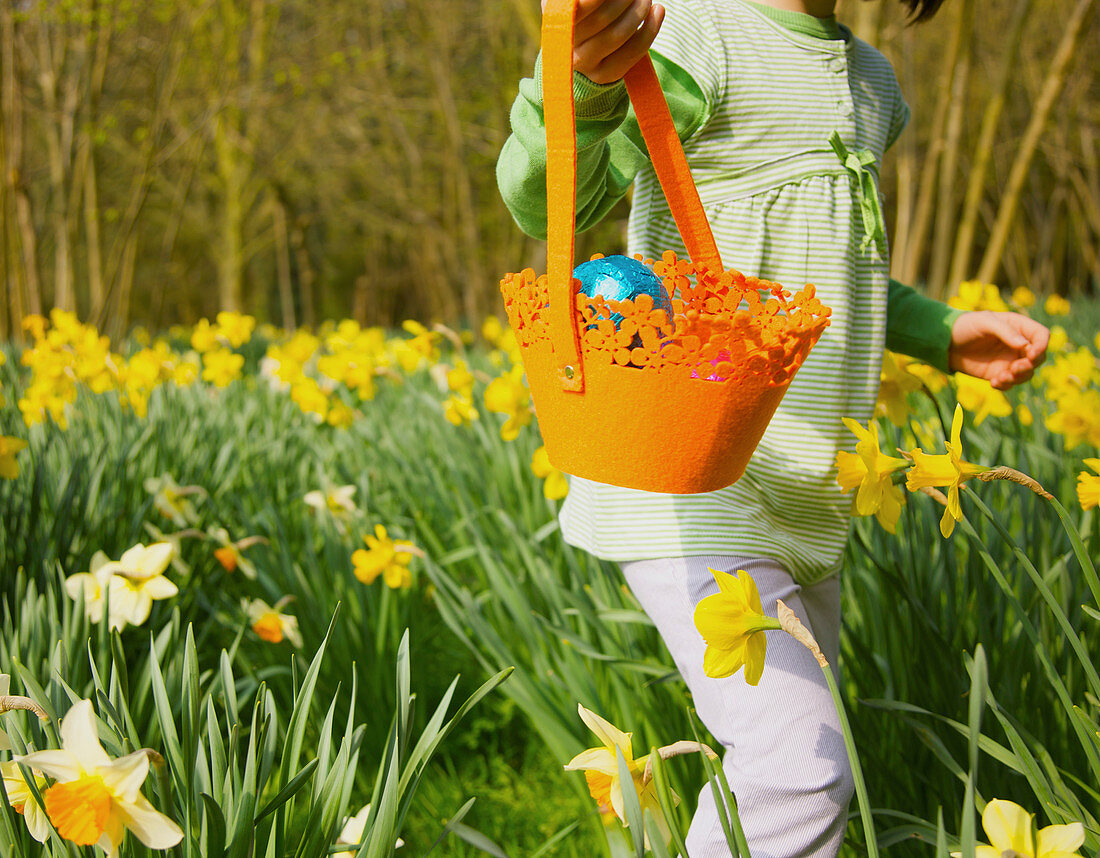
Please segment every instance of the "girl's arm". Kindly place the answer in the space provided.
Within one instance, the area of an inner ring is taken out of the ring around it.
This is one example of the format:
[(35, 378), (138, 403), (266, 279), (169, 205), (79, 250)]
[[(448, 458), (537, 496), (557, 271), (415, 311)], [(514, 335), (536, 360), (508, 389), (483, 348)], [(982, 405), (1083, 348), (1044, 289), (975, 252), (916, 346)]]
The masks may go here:
[[(639, 170), (649, 163), (648, 155), (622, 81), (600, 86), (575, 71), (573, 83), (577, 130), (577, 233), (585, 230), (600, 222), (627, 191)], [(497, 178), (502, 197), (520, 228), (532, 237), (545, 238), (546, 216), (545, 132), (542, 107), (541, 56), (536, 63), (533, 77), (522, 80), (511, 113), (512, 134), (505, 143), (497, 163)], [(691, 136), (710, 113), (702, 89), (685, 70), (654, 52), (650, 53), (681, 141)]]
[[(663, 8), (647, 0), (578, 0), (574, 39), (574, 95), (577, 131), (577, 232), (583, 231), (599, 222), (626, 193), (638, 171), (648, 163), (648, 157), (621, 78), (647, 52), (663, 19)], [(501, 195), (520, 228), (529, 235), (544, 239), (546, 227), (545, 131), (542, 107), (541, 57), (536, 62), (534, 77), (522, 80), (511, 114), (512, 133), (498, 158), (497, 175)], [(702, 123), (709, 112), (702, 90), (682, 68), (654, 53), (652, 58), (681, 140), (688, 138)]]
[(963, 311), (926, 297), (909, 287), (891, 279), (889, 284), (886, 344), (888, 349), (916, 358), (946, 372), (960, 372), (988, 380), (995, 388), (1004, 390), (1029, 379), (1044, 359), (1050, 331), (1038, 322), (1018, 313), (986, 311)]

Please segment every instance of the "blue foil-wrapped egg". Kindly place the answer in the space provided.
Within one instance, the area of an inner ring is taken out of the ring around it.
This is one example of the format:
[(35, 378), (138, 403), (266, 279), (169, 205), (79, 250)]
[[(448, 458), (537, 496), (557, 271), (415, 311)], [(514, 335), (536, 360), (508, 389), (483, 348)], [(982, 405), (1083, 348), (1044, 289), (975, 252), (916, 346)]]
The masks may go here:
[[(665, 309), (670, 322), (672, 318), (671, 301), (662, 281), (649, 266), (634, 258), (621, 255), (612, 255), (591, 260), (579, 265), (574, 269), (573, 276), (580, 281), (580, 292), (590, 297), (602, 297), (609, 301), (633, 300), (644, 293), (652, 298), (654, 309)], [(625, 318), (619, 313), (612, 312), (610, 318), (617, 328)]]

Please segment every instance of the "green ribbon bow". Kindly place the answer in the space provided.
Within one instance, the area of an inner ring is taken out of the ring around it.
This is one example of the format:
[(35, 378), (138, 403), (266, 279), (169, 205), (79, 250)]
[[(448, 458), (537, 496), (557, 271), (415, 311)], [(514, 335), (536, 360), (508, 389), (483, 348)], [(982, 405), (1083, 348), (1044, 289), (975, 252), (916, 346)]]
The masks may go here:
[(861, 243), (861, 252), (872, 242), (885, 241), (885, 221), (877, 190), (876, 175), (873, 169), (877, 164), (875, 156), (866, 148), (852, 152), (847, 149), (838, 132), (834, 130), (829, 139), (830, 145), (844, 166), (857, 180), (859, 191), (859, 200), (863, 223), (864, 237)]

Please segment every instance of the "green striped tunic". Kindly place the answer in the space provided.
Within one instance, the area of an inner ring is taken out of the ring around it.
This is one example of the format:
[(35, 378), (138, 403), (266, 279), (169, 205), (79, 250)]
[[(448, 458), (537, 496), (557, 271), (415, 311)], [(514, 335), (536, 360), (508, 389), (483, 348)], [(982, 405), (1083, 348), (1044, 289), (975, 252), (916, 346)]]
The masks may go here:
[[(709, 554), (772, 557), (802, 583), (812, 583), (838, 571), (847, 534), (851, 496), (842, 493), (835, 480), (835, 453), (855, 447), (842, 416), (865, 422), (873, 413), (887, 328), (888, 292), (894, 338), (912, 352), (943, 367), (953, 316), (900, 284), (890, 289), (886, 236), (872, 237), (874, 207), (879, 205), (877, 166), (906, 123), (909, 112), (887, 59), (832, 20), (779, 11), (742, 0), (666, 0), (666, 17), (653, 53), (725, 266), (796, 288), (813, 282), (833, 321), (795, 378), (741, 480), (726, 489), (699, 495), (652, 494), (573, 478), (559, 518), (565, 540), (600, 557), (618, 561)], [(578, 229), (599, 220), (634, 180), (628, 249), (657, 259), (665, 249), (684, 249), (618, 84), (599, 88), (577, 74), (575, 83), (578, 123)], [(524, 83), (512, 114), (513, 132), (497, 167), (502, 193), (521, 226), (536, 235), (545, 219), (544, 174), (539, 171), (540, 94), (536, 77)], [(840, 155), (865, 152), (864, 168)], [(843, 143), (841, 154), (829, 142), (835, 131)]]

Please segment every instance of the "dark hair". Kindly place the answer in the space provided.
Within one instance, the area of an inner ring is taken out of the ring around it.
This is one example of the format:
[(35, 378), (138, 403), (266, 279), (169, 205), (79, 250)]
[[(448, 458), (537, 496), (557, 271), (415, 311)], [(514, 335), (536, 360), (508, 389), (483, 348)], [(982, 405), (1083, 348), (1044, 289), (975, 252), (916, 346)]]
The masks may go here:
[(908, 7), (911, 17), (912, 22), (918, 22), (930, 19), (944, 2), (944, 0), (900, 0), (904, 5)]

